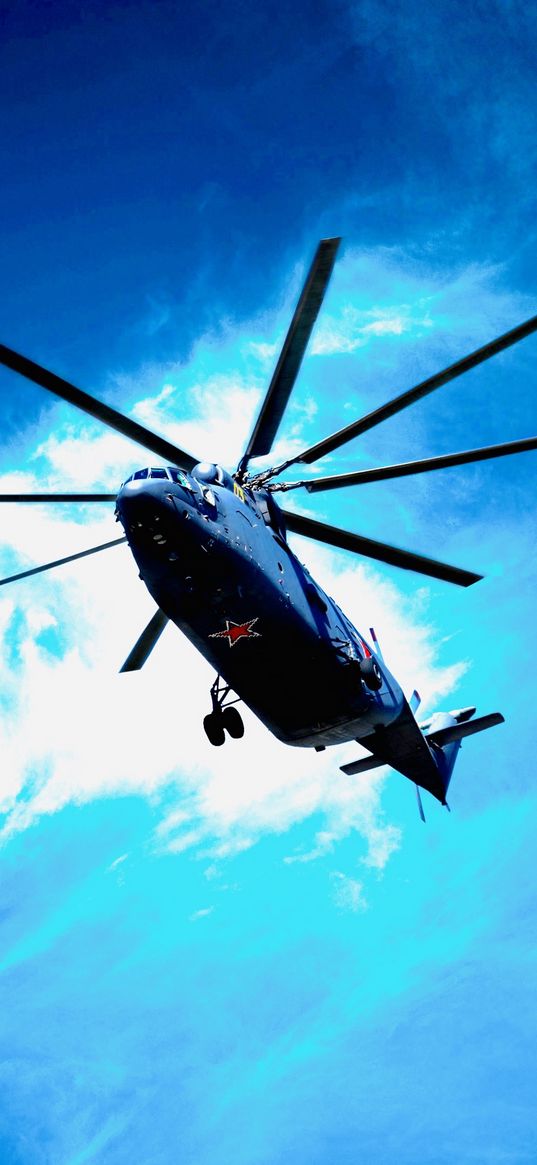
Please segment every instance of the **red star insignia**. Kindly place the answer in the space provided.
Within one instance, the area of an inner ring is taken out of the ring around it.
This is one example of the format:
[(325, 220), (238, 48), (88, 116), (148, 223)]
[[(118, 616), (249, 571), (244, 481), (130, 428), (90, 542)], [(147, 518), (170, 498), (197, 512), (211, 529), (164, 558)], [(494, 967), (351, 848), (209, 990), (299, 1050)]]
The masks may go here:
[(259, 632), (252, 630), (253, 626), (257, 623), (258, 617), (249, 621), (239, 624), (227, 619), (226, 620), (226, 630), (210, 634), (209, 637), (214, 638), (227, 638), (230, 647), (233, 647), (240, 639), (247, 638), (261, 637)]

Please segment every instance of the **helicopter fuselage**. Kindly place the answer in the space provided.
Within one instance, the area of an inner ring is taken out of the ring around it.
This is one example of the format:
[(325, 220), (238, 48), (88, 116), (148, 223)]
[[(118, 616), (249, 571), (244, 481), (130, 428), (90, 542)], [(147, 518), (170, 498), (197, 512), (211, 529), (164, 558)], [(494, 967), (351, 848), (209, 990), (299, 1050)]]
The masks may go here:
[(141, 470), (121, 486), (115, 506), (144, 583), (161, 610), (177, 625), (229, 686), (245, 702), (276, 737), (287, 744), (320, 748), (367, 736), (397, 719), (406, 703), (401, 688), (380, 659), (381, 687), (373, 692), (362, 679), (361, 665), (372, 653), (367, 642), (296, 557), (286, 540), (283, 517), (270, 492), (241, 488), (220, 467), (202, 464), (189, 473), (170, 468)]
[[(122, 665), (121, 672), (137, 671), (149, 656), (169, 618), (178, 626), (218, 673), (210, 691), (212, 710), (203, 718), (204, 733), (214, 747), (244, 735), (244, 725), (231, 692), (248, 705), (273, 734), (285, 743), (319, 749), (357, 739), (370, 754), (340, 767), (349, 776), (387, 763), (444, 803), (460, 740), (504, 721), (499, 712), (473, 720), (475, 707), (435, 715), (428, 725), (418, 725), (414, 714), (421, 700), (416, 690), (408, 703), (399, 685), (356, 628), (301, 564), (287, 543), (286, 529), (321, 543), (465, 588), (478, 582), (483, 575), (277, 507), (272, 493), (304, 488), (316, 492), (417, 474), (537, 449), (537, 437), (346, 473), (294, 481), (275, 480), (294, 465), (310, 465), (537, 330), (536, 315), (277, 465), (250, 473), (250, 461), (270, 455), (324, 297), (341, 240), (336, 236), (319, 241), (268, 388), (233, 477), (213, 463), (200, 462), (189, 452), (12, 349), (0, 344), (0, 363), (164, 459), (188, 470), (162, 466), (137, 471), (121, 486), (115, 507), (142, 578), (158, 607)], [(109, 494), (0, 494), (0, 501), (101, 502), (113, 500)], [(104, 550), (125, 540), (121, 538), (0, 580), (1, 585)]]

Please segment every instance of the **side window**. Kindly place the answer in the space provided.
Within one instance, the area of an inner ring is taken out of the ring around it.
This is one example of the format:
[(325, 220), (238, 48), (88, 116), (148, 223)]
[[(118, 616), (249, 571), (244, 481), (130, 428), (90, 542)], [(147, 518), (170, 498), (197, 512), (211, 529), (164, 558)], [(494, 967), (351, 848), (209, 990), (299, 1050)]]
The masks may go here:
[(215, 517), (216, 516), (217, 508), (216, 498), (213, 490), (209, 487), (202, 487), (202, 492), (203, 498), (206, 503), (210, 508), (212, 512), (212, 516)]
[(186, 489), (192, 490), (192, 487), (188, 479), (183, 472), (173, 467), (168, 467), (168, 473), (172, 480), (172, 481)]

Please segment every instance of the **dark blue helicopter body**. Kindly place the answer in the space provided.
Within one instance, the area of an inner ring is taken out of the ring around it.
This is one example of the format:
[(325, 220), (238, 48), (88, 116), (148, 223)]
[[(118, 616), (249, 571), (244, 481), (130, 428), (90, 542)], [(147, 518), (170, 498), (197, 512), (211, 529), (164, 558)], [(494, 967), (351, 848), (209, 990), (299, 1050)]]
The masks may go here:
[[(281, 741), (319, 749), (356, 738), (371, 755), (340, 767), (350, 775), (387, 763), (444, 802), (461, 739), (503, 721), (499, 712), (473, 720), (474, 708), (435, 714), (427, 725), (418, 725), (414, 716), (420, 698), (415, 692), (409, 704), (381, 659), (311, 576), (287, 544), (287, 530), (351, 552), (462, 586), (472, 585), (482, 576), (327, 524), (276, 505), (274, 492), (302, 488), (311, 493), (422, 473), (537, 449), (537, 437), (400, 464), (296, 481), (275, 480), (292, 465), (310, 465), (464, 373), (537, 330), (537, 315), (283, 463), (263, 471), (250, 472), (250, 461), (270, 453), (330, 278), (340, 239), (322, 239), (315, 254), (268, 389), (245, 450), (233, 476), (193, 455), (4, 345), (0, 345), (0, 362), (138, 443), (170, 467), (138, 471), (122, 487), (117, 498), (108, 494), (0, 494), (0, 501), (113, 502), (142, 577), (158, 607), (121, 669), (129, 672), (141, 668), (170, 618), (187, 636), (218, 673), (211, 690), (212, 710), (204, 719), (205, 732), (212, 744), (223, 745), (226, 733), (238, 739), (245, 732), (231, 692), (237, 694)], [(0, 580), (0, 585), (106, 548), (115, 541)]]
[(319, 748), (355, 739), (395, 720), (405, 704), (402, 690), (386, 668), (375, 661), (375, 675), (380, 682), (377, 690), (371, 690), (360, 676), (362, 661), (373, 658), (370, 648), (331, 598), (317, 584), (286, 543), (284, 515), (268, 492), (243, 489), (217, 466), (199, 466), (189, 475), (171, 468), (141, 471), (123, 485), (117, 499), (117, 512), (144, 581), (159, 608), (180, 628), (229, 686), (284, 743)]

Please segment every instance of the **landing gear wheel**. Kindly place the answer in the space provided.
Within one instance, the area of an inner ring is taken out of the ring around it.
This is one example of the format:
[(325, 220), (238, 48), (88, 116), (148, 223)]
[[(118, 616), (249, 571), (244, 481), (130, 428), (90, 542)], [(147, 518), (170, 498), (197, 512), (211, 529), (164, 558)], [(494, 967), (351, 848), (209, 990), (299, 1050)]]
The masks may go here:
[(222, 714), (222, 719), (224, 727), (232, 738), (239, 739), (244, 736), (244, 726), (241, 715), (236, 708), (232, 706), (228, 706), (223, 709)]
[(224, 744), (225, 740), (225, 733), (224, 729), (223, 716), (221, 712), (212, 712), (205, 716), (203, 722), (204, 730), (209, 741), (214, 746), (220, 746)]
[(368, 688), (373, 691), (378, 691), (382, 686), (383, 679), (381, 671), (376, 661), (371, 656), (361, 661), (360, 668), (361, 677)]
[(212, 706), (212, 710), (203, 720), (204, 730), (211, 744), (218, 747), (224, 744), (226, 730), (233, 739), (241, 739), (244, 735), (244, 727), (240, 712), (232, 705), (238, 702), (234, 699), (231, 704), (225, 704), (225, 700), (229, 697), (230, 687), (217, 675), (210, 691)]

